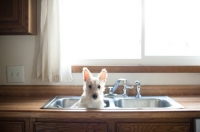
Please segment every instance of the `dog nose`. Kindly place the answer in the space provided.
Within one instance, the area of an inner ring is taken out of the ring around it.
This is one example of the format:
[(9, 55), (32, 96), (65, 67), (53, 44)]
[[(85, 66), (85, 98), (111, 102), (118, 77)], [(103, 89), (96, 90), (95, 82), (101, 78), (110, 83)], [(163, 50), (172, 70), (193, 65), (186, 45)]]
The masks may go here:
[(95, 94), (93, 94), (93, 98), (96, 99), (97, 97), (97, 95)]

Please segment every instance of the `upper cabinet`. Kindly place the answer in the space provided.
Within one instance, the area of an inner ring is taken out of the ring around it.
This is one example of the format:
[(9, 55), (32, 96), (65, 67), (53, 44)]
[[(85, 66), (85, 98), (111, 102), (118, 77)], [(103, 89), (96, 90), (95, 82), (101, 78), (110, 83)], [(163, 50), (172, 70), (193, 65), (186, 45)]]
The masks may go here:
[(37, 3), (36, 5), (37, 0), (1, 0), (0, 3), (0, 35), (35, 35), (37, 32)]

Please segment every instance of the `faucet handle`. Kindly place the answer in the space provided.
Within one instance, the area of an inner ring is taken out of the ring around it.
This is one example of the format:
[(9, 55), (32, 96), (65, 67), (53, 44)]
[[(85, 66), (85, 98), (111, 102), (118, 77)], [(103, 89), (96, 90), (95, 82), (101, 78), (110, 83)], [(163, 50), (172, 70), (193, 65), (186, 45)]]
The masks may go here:
[(140, 85), (140, 83), (137, 79), (135, 82), (135, 85)]
[(113, 87), (108, 87), (108, 93), (104, 94), (104, 97), (110, 97), (117, 96), (117, 94), (114, 94), (113, 91)]
[(125, 88), (128, 89), (133, 89), (135, 87), (132, 85), (126, 85)]
[(136, 98), (140, 98), (141, 97), (140, 92), (141, 86), (140, 88), (140, 83), (137, 79), (135, 82), (135, 84), (137, 87), (137, 91)]
[(108, 87), (108, 94), (113, 94), (113, 87)]
[(124, 85), (123, 94), (124, 97), (128, 97), (127, 93), (127, 89), (133, 89), (135, 87), (132, 85)]

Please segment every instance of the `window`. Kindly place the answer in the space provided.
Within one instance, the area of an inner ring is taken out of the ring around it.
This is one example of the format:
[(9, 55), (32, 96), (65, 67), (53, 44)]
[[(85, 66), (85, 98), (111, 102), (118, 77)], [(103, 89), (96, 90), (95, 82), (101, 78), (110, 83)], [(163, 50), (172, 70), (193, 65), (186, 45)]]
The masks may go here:
[(146, 0), (144, 5), (145, 13), (145, 55), (150, 56), (200, 56), (199, 48), (200, 49), (200, 12), (200, 1), (198, 0)]
[(61, 11), (62, 20), (60, 24), (62, 33), (61, 35), (63, 47), (62, 49), (64, 54), (66, 48), (71, 49), (67, 51), (70, 56), (72, 65), (81, 65), (79, 64), (88, 65), (196, 65), (200, 64), (199, 58), (196, 56), (200, 56), (200, 52), (198, 51), (200, 43), (200, 18), (200, 2), (196, 0), (121, 0), (63, 0)]
[(63, 18), (61, 22), (63, 33), (65, 34), (64, 39), (64, 45), (70, 46), (71, 52), (70, 54), (75, 56), (81, 59), (136, 59), (141, 58), (141, 11), (141, 5), (140, 0), (78, 0), (68, 0), (63, 2), (64, 7), (62, 9), (61, 13)]

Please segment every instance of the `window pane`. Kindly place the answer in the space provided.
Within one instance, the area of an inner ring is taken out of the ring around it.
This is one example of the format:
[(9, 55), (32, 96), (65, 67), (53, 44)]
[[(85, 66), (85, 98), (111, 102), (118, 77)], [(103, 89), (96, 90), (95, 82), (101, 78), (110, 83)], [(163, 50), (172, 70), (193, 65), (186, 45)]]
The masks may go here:
[(62, 0), (61, 17), (61, 35), (63, 46), (63, 50), (68, 49), (68, 53), (73, 57), (80, 59), (132, 59), (141, 58), (141, 0)]
[(199, 56), (200, 54), (199, 50), (200, 48), (200, 7), (200, 0), (145, 0), (145, 7), (144, 5), (145, 11), (145, 55), (150, 56)]

